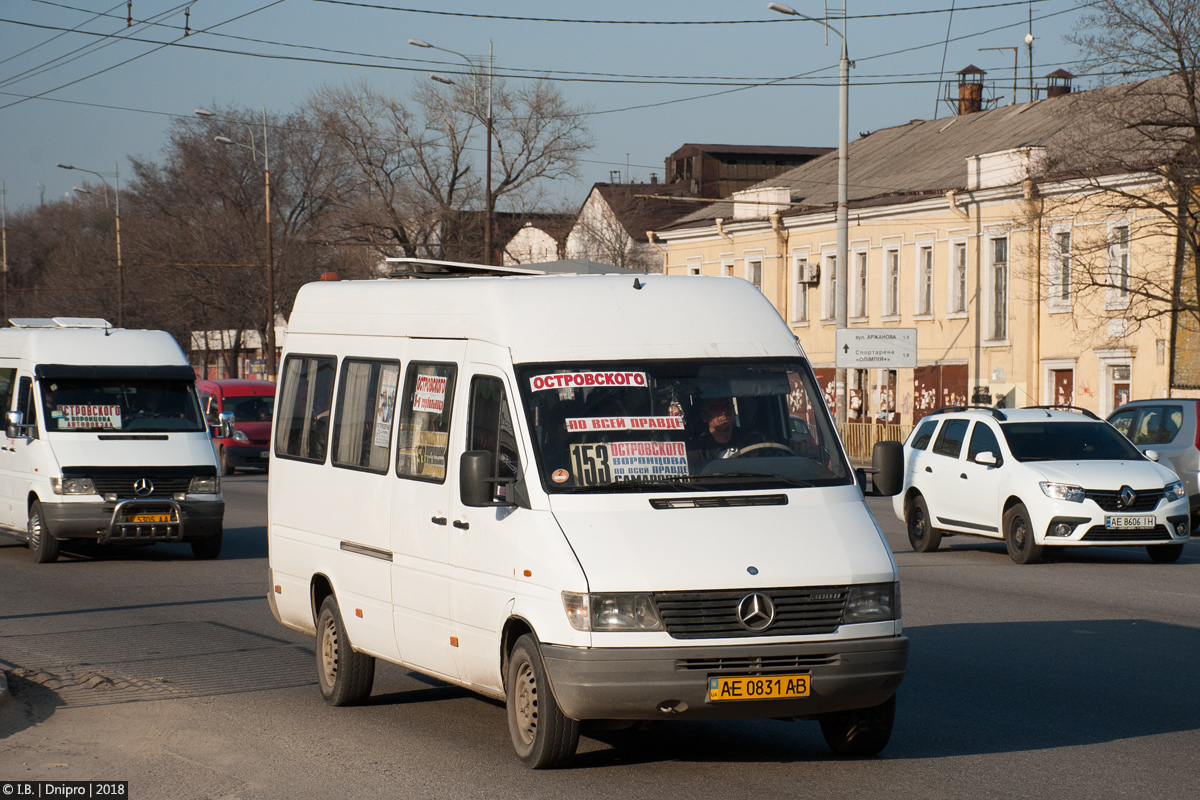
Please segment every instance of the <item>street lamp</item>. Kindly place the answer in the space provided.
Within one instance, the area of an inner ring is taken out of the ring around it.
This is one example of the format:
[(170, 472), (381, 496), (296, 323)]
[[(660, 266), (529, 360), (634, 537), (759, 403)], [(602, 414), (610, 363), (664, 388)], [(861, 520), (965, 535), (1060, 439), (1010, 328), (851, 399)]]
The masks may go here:
[[(121, 255), (120, 229), (119, 192), (119, 163), (115, 163), (114, 167), (115, 183), (114, 191), (115, 205), (115, 231), (116, 253), (117, 292), (117, 328), (123, 328), (123, 273)], [(99, 178), (105, 187), (105, 201), (107, 209), (107, 192), (109, 185), (101, 173), (58, 162), (57, 167), (67, 170), (82, 171), (94, 175)]]
[[(493, 258), (491, 241), (494, 210), (494, 201), (492, 195), (492, 141), (493, 133), (492, 90), (494, 66), (492, 43), (489, 39), (487, 79), (486, 131), (487, 135), (486, 153), (485, 202), (484, 257), (483, 263), (491, 267)], [(442, 51), (462, 58), (475, 70), (475, 62), (467, 56), (456, 51), (433, 45), (421, 39), (409, 39), (408, 43), (414, 46)], [(430, 78), (436, 82), (453, 85), (453, 81), (443, 75), (431, 73)]]
[[(264, 193), (266, 237), (266, 289), (267, 297), (266, 344), (264, 350), (264, 367), (267, 379), (273, 382), (276, 378), (276, 359), (273, 246), (270, 204), (270, 183), (269, 156), (267, 146), (267, 127), (265, 106), (263, 112), (262, 156), (264, 163)], [(232, 145), (250, 151), (256, 160), (260, 154), (254, 139), (254, 128), (250, 127), (250, 145), (243, 144), (223, 135), (214, 136), (214, 141), (223, 145)], [(200, 117), (213, 117), (214, 113), (201, 109), (197, 109), (193, 112)]]
[[(767, 8), (779, 13), (798, 17), (821, 24), (826, 28), (826, 44), (829, 31), (842, 38), (842, 48), (839, 63), (839, 111), (838, 192), (836, 212), (837, 242), (834, 300), (837, 330), (847, 328), (848, 312), (848, 105), (849, 64), (846, 34), (846, 0), (843, 0), (843, 27), (840, 33), (824, 20), (805, 15), (782, 3), (770, 2)], [(836, 396), (836, 420), (839, 427), (847, 422), (846, 383), (846, 368), (838, 367), (835, 374)]]

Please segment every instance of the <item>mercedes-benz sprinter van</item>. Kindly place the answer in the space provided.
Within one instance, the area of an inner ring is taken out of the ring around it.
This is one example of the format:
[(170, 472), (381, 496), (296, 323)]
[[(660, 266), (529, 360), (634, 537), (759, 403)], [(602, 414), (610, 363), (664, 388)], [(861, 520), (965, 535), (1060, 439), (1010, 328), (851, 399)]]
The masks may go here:
[(681, 719), (795, 718), (818, 720), (831, 749), (846, 756), (876, 753), (887, 744), (907, 657), (895, 561), (864, 499), (805, 355), (775, 309), (753, 285), (741, 279), (688, 276), (441, 277), (311, 283), (297, 293), (281, 370), (268, 486), (271, 607), (282, 624), (315, 637), (318, 686), (329, 704), (350, 705), (369, 696), (377, 658), (506, 702), (513, 747), (531, 768), (558, 765), (573, 756), (582, 724)]
[(224, 509), (213, 446), (195, 394), (195, 374), (175, 340), (164, 331), (114, 329), (99, 318), (11, 319), (12, 327), (0, 329), (0, 406), (6, 411), (4, 447), (0, 448), (0, 530), (25, 539), (36, 562), (55, 562), (65, 541), (77, 539), (124, 545), (188, 541), (196, 558), (216, 559), (222, 546)]

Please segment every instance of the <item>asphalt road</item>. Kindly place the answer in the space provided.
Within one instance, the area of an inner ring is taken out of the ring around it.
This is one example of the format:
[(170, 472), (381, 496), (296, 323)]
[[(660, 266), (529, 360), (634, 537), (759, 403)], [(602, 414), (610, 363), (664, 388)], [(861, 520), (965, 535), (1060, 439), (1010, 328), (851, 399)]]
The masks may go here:
[(312, 641), (275, 623), (266, 604), (265, 476), (235, 476), (226, 482), (226, 549), (218, 561), (195, 561), (186, 545), (70, 553), (54, 565), (33, 565), (24, 546), (0, 543), (0, 667), (8, 672), (14, 700), (0, 712), (0, 780), (128, 780), (131, 798), (618, 798), (643, 797), (1036, 798), (1194, 798), (1200, 767), (1200, 694), (1194, 690), (1200, 652), (1200, 541), (1191, 542), (1177, 565), (1153, 565), (1142, 550), (1093, 549), (1025, 568), (1011, 563), (1001, 544), (955, 537), (934, 554), (912, 553), (887, 499), (869, 500), (900, 562), (911, 657), (891, 744), (879, 758), (843, 762), (829, 755), (815, 722), (667, 723), (641, 731), (585, 735), (572, 769), (531, 773), (512, 754), (502, 705), (383, 664), (367, 706), (337, 709), (324, 706), (315, 685)]

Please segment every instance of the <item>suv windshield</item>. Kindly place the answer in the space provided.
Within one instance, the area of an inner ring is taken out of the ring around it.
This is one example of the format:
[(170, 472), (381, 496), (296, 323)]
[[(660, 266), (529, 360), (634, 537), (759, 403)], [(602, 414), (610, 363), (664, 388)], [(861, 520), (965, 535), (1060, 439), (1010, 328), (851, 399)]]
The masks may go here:
[(205, 430), (191, 382), (179, 380), (133, 379), (54, 378), (40, 381), (46, 429), (51, 432), (196, 432)]
[(271, 422), (273, 415), (274, 396), (225, 396), (223, 406), (224, 410), (234, 413), (234, 422)]
[(1001, 427), (1013, 456), (1019, 461), (1143, 460), (1142, 454), (1123, 436), (1107, 422), (1046, 422), (1001, 423)]
[(841, 452), (825, 405), (808, 365), (800, 359), (741, 361), (715, 360), (638, 361), (523, 365), (517, 368), (524, 408), (530, 422), (543, 484), (548, 492), (749, 489), (848, 484), (854, 480)]

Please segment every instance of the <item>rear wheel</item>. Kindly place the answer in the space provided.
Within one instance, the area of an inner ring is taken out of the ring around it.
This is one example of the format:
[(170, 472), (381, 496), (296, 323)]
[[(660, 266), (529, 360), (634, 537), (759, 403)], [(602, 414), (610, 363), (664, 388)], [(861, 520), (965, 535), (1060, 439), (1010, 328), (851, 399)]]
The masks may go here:
[(879, 706), (831, 713), (820, 717), (821, 729), (827, 744), (834, 753), (843, 757), (865, 757), (877, 754), (887, 745), (894, 725), (896, 699), (894, 695)]
[(935, 552), (940, 545), (941, 531), (933, 527), (926, 501), (921, 495), (917, 495), (911, 502), (907, 519), (908, 536), (910, 544), (914, 551), (921, 552)]
[(191, 547), (194, 557), (201, 560), (212, 560), (218, 558), (223, 542), (223, 530), (219, 530), (213, 535), (203, 539), (195, 539), (190, 542)]
[(322, 695), (326, 702), (335, 707), (356, 704), (369, 697), (373, 683), (375, 664), (374, 658), (354, 651), (345, 630), (336, 599), (330, 594), (322, 603), (317, 624), (316, 660), (319, 686)]
[(221, 475), (232, 475), (236, 470), (229, 462), (229, 460), (227, 448), (221, 447), (218, 454), (219, 467)]
[(1181, 542), (1177, 544), (1149, 545), (1146, 548), (1151, 560), (1157, 563), (1174, 563), (1182, 556), (1184, 546)]
[(529, 768), (538, 769), (558, 766), (569, 760), (575, 753), (579, 736), (579, 722), (563, 715), (551, 691), (537, 643), (531, 635), (525, 634), (518, 639), (510, 657), (506, 682), (506, 697), (507, 715), (511, 737), (517, 755)]
[(1036, 544), (1033, 529), (1027, 510), (1023, 504), (1018, 503), (1006, 511), (1003, 517), (1004, 538), (1008, 553), (1014, 562), (1022, 565), (1035, 563), (1042, 558), (1044, 546)]
[(51, 563), (57, 560), (61, 543), (53, 537), (46, 523), (40, 502), (36, 500), (30, 506), (27, 525), (28, 545), (35, 563)]

